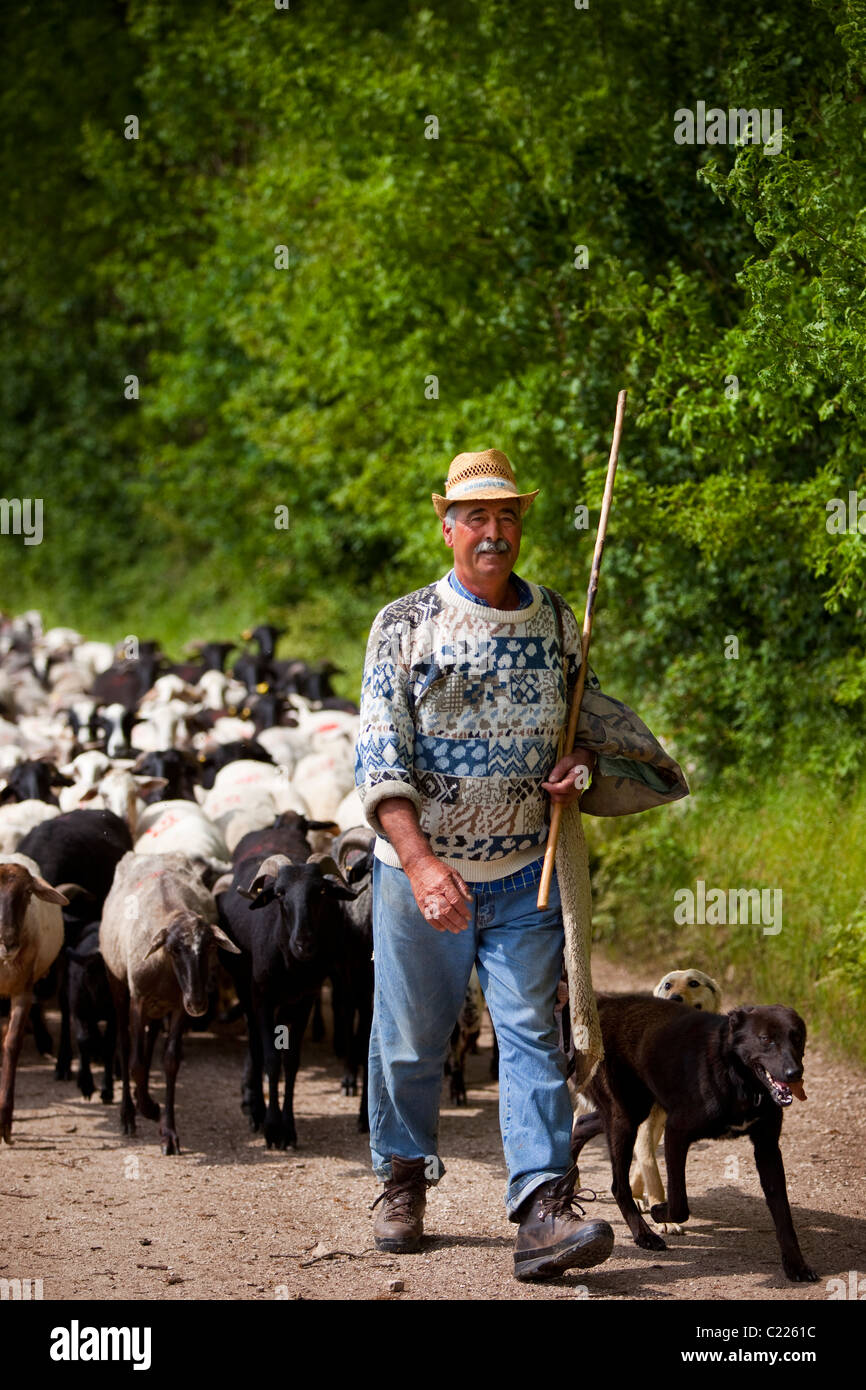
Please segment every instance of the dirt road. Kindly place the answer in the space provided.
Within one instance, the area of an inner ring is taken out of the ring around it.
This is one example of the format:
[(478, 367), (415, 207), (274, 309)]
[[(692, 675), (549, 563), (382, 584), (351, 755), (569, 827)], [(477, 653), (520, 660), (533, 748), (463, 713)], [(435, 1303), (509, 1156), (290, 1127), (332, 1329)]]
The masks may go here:
[[(495, 1299), (544, 1300), (583, 1297), (618, 1300), (657, 1299), (826, 1300), (831, 1277), (866, 1276), (864, 1113), (866, 1109), (866, 1076), (829, 1059), (811, 1042), (806, 1052), (806, 1103), (795, 1102), (785, 1116), (782, 1144), (794, 1220), (806, 1258), (821, 1275), (817, 1285), (791, 1285), (782, 1274), (776, 1240), (746, 1139), (700, 1144), (690, 1152), (688, 1176), (693, 1215), (686, 1234), (669, 1236), (667, 1254), (636, 1249), (610, 1195), (610, 1171), (602, 1140), (592, 1141), (581, 1161), (581, 1180), (599, 1192), (590, 1209), (611, 1221), (618, 1239), (611, 1259), (599, 1268), (543, 1286), (517, 1284), (512, 1277), (513, 1233), (502, 1208), (505, 1174), (497, 1121), (497, 1087), (487, 1079), (488, 1049), (469, 1059), (469, 1106), (443, 1108), (440, 1138), (447, 1175), (429, 1197), (426, 1248), (415, 1256), (387, 1257), (371, 1249), (369, 1205), (379, 1190), (368, 1171), (369, 1151), (356, 1126), (357, 1101), (339, 1093), (340, 1069), (327, 1046), (307, 1043), (296, 1103), (300, 1148), (294, 1153), (266, 1152), (261, 1136), (251, 1136), (238, 1106), (243, 1044), (241, 1027), (188, 1037), (178, 1088), (178, 1127), (184, 1152), (169, 1159), (160, 1154), (155, 1124), (139, 1119), (136, 1139), (120, 1135), (118, 1106), (83, 1101), (73, 1083), (54, 1083), (52, 1062), (38, 1057), (28, 1037), (19, 1072), (13, 1148), (0, 1148), (0, 1202), (3, 1211), (0, 1278), (42, 1279), (44, 1299)], [(595, 959), (596, 985), (608, 989), (648, 988), (655, 983)], [(163, 1094), (157, 1067), (155, 1096)]]

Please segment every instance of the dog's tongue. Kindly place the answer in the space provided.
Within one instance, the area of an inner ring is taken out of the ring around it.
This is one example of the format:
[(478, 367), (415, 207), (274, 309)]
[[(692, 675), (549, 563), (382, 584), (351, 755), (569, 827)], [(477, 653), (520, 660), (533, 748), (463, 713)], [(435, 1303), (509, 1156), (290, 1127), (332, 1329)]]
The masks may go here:
[(807, 1100), (807, 1098), (802, 1081), (795, 1081), (797, 1082), (788, 1083), (791, 1091), (799, 1100), (803, 1101)]

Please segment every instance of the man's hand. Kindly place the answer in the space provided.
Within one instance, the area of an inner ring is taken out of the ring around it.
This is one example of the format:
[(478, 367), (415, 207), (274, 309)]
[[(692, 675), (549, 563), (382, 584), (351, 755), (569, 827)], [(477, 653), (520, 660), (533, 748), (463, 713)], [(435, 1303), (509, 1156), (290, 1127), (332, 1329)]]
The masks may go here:
[(393, 797), (382, 801), (378, 808), (379, 819), (396, 851), (409, 880), (418, 907), (427, 922), (436, 930), (457, 933), (466, 929), (472, 921), (471, 894), (460, 874), (448, 868), (433, 854), (426, 836), (421, 831), (415, 806), (409, 798)]
[(418, 908), (434, 930), (458, 933), (469, 927), (472, 919), (471, 894), (461, 875), (455, 870), (449, 868), (431, 853), (408, 864), (405, 868)]
[(576, 749), (570, 754), (564, 755), (552, 769), (549, 780), (541, 783), (542, 788), (548, 793), (552, 802), (567, 805), (577, 800), (588, 785), (589, 777), (595, 765), (596, 753), (585, 749)]

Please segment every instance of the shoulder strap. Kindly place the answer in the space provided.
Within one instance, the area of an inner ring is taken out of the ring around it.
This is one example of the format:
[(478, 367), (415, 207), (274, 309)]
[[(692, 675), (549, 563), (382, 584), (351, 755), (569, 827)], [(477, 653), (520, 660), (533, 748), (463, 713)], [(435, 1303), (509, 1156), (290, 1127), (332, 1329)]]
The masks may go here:
[(563, 656), (564, 634), (562, 614), (559, 602), (554, 592), (545, 586), (541, 585), (540, 587), (554, 611), (556, 620), (558, 640), (560, 655)]
[(569, 712), (569, 693), (568, 666), (564, 648), (564, 636), (563, 619), (560, 604), (555, 592), (540, 584), (542, 592), (553, 609), (556, 619), (559, 654), (562, 671), (563, 686), (566, 709), (566, 722), (560, 732), (557, 758), (561, 755)]

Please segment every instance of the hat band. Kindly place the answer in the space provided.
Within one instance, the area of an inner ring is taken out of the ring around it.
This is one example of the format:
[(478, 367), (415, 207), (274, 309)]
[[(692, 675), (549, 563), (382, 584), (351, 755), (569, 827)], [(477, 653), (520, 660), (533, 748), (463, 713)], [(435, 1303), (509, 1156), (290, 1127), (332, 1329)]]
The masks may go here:
[(446, 499), (455, 500), (466, 495), (470, 495), (482, 490), (493, 488), (507, 489), (510, 496), (517, 496), (514, 484), (503, 478), (492, 476), (469, 479), (446, 488)]

